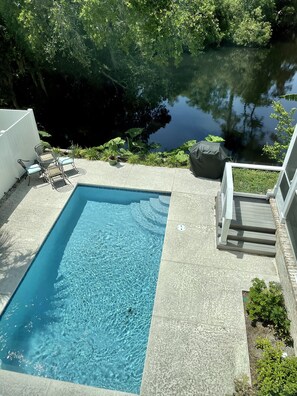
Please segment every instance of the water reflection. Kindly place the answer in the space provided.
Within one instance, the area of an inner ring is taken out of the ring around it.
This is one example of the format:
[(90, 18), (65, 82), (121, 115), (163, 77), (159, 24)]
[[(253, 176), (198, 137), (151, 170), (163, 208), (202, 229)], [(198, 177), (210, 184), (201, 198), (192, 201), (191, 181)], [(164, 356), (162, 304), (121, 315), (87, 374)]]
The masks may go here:
[[(160, 63), (153, 59), (143, 59), (141, 64), (136, 54), (134, 63), (131, 54), (123, 55), (121, 61), (122, 69), (118, 69), (118, 80), (124, 83), (119, 85), (110, 80), (99, 79), (98, 74), (93, 78), (83, 78), (81, 74), (63, 74), (51, 71), (42, 71), (44, 86), (43, 90), (33, 81), (30, 73), (18, 78), (13, 98), (3, 99), (6, 107), (11, 107), (15, 101), (22, 108), (33, 107), (39, 128), (45, 130), (53, 135), (51, 143), (64, 148), (72, 142), (85, 146), (92, 146), (100, 144), (115, 136), (123, 135), (126, 130), (133, 127), (144, 128), (143, 140), (159, 142), (163, 149), (175, 148), (187, 140), (194, 139), (200, 140), (209, 134), (222, 135), (226, 140), (226, 146), (233, 151), (237, 161), (267, 161), (261, 154), (261, 146), (270, 140), (276, 124), (269, 116), (272, 111), (271, 102), (283, 94), (297, 91), (297, 42), (290, 43), (278, 43), (266, 49), (224, 48), (208, 51), (196, 56), (185, 55), (178, 65)], [(284, 107), (289, 109), (295, 104), (283, 100)], [(0, 76), (0, 83), (5, 78)]]
[[(174, 78), (184, 83), (179, 88), (179, 95), (170, 97), (164, 103), (172, 118), (171, 122), (152, 136), (151, 140), (161, 143), (163, 147), (168, 149), (178, 146), (186, 140), (194, 138), (200, 140), (210, 133), (223, 136), (226, 140), (226, 146), (233, 151), (238, 161), (256, 161), (267, 162), (261, 154), (261, 146), (269, 140), (277, 122), (269, 117), (272, 111), (271, 101), (286, 93), (297, 92), (297, 58), (296, 43), (279, 43), (268, 49), (250, 49), (228, 48), (213, 50), (194, 58), (186, 56), (179, 68), (176, 68)], [(282, 101), (286, 109), (292, 108), (292, 102)]]

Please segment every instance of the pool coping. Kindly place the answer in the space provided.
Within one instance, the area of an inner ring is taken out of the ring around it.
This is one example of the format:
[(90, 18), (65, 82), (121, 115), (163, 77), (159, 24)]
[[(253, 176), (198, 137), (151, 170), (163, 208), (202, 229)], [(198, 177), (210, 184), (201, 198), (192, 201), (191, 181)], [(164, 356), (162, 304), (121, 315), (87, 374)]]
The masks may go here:
[[(199, 314), (186, 313), (187, 305), (175, 295), (172, 303), (167, 309), (171, 310), (168, 315), (165, 308), (174, 294), (174, 289), (168, 297), (166, 291), (174, 281), (187, 302), (190, 295), (197, 296), (196, 287), (189, 290), (189, 296), (184, 284), (179, 284), (179, 279), (189, 275), (182, 270), (200, 276), (201, 272), (210, 286), (204, 297), (214, 299), (212, 293), (216, 292), (215, 285), (221, 287), (209, 273), (218, 272), (228, 280), (232, 274), (237, 275), (237, 265), (244, 263), (252, 266), (249, 270), (240, 265), (243, 274), (238, 282), (230, 280), (228, 287), (220, 290), (228, 301), (250, 283), (251, 278), (258, 274), (262, 275), (268, 280), (278, 280), (273, 259), (260, 259), (260, 268), (256, 268), (255, 261), (259, 261), (258, 257), (246, 255), (239, 257), (227, 252), (220, 252), (215, 249), (214, 199), (220, 187), (219, 181), (196, 178), (186, 169), (143, 167), (145, 166), (124, 164), (119, 168), (110, 167), (109, 164), (96, 161), (77, 160), (78, 168), (85, 171), (69, 177), (74, 187), (78, 184), (132, 190), (139, 190), (164, 194), (171, 194), (171, 199), (163, 248), (146, 358), (141, 391), (140, 396), (150, 396), (154, 394), (167, 395), (211, 395), (208, 374), (201, 373), (207, 388), (196, 378), (190, 376), (190, 385), (186, 367), (190, 374), (194, 366), (199, 373), (200, 364), (196, 356), (190, 363), (179, 346), (166, 346), (168, 334), (174, 334), (187, 342), (194, 344), (193, 331), (202, 341), (205, 331), (210, 333), (210, 343), (216, 344), (218, 337), (211, 335), (221, 331), (219, 338), (226, 337), (228, 350), (237, 349), (236, 358), (225, 381), (218, 375), (216, 387), (222, 390), (222, 395), (233, 389), (231, 379), (241, 370), (248, 372), (247, 346), (240, 308), (242, 303), (237, 299), (236, 305), (239, 325), (230, 319), (225, 332), (220, 311), (215, 318), (203, 308), (202, 312), (203, 320), (199, 321)], [(43, 236), (37, 240), (36, 246), (40, 248), (73, 192), (62, 187), (56, 191), (48, 185), (40, 186), (40, 181), (36, 180), (29, 189), (23, 180), (1, 206), (10, 214), (2, 226), (10, 232), (17, 226), (24, 227), (22, 213), (26, 208), (30, 208), (33, 202), (39, 202), (37, 209), (47, 215), (46, 225), (43, 229)], [(132, 394), (68, 383), (0, 370), (0, 391), (10, 392), (7, 384), (17, 383), (13, 395), (29, 395), (29, 389), (38, 389), (37, 394), (52, 395), (60, 389), (65, 394), (105, 395), (120, 396)], [(202, 261), (192, 248), (191, 243), (201, 245), (205, 249)], [(214, 372), (218, 364), (213, 356), (205, 366), (205, 370)], [(24, 192), (15, 207), (10, 208), (9, 199), (13, 201), (22, 188)], [(176, 232), (176, 226), (182, 222), (186, 223), (187, 231), (182, 235)], [(236, 334), (240, 334), (242, 346), (232, 340)], [(173, 359), (181, 362), (180, 367), (170, 367)], [(26, 261), (26, 269), (20, 272), (23, 277), (33, 259)], [(215, 264), (215, 270), (203, 261), (212, 260)], [(2, 293), (2, 284), (0, 279), (0, 296), (6, 297), (6, 304), (8, 294)], [(20, 242), (19, 248), (26, 252), (25, 244)], [(170, 356), (173, 348), (176, 352), (172, 360)], [(192, 238), (191, 234), (188, 230), (195, 234), (196, 239)], [(51, 207), (51, 202), (55, 202), (55, 208)], [(160, 357), (160, 350), (165, 355)], [(180, 379), (177, 385), (176, 378)], [(174, 270), (172, 275), (170, 268)]]

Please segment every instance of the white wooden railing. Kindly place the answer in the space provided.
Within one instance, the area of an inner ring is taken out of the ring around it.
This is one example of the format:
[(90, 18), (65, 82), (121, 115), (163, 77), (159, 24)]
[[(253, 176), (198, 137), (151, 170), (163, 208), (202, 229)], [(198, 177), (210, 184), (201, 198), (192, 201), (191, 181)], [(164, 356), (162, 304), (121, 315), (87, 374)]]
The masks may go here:
[[(222, 226), (221, 235), (219, 239), (219, 243), (224, 245), (227, 244), (227, 238), (230, 226), (231, 221), (233, 216), (233, 200), (234, 192), (233, 181), (232, 168), (236, 167), (239, 168), (252, 169), (273, 171), (282, 172), (284, 167), (263, 165), (246, 164), (226, 162), (224, 172), (221, 185), (221, 195), (222, 217)], [(273, 191), (269, 196), (275, 196), (275, 193), (278, 186), (278, 182)]]

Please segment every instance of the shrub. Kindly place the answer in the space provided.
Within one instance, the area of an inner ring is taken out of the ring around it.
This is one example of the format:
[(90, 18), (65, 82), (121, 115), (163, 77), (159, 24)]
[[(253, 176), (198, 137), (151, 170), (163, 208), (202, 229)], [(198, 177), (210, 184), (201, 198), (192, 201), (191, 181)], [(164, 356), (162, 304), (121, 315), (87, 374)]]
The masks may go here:
[(272, 105), (274, 110), (270, 117), (276, 119), (278, 122), (276, 129), (275, 127), (276, 133), (272, 136), (275, 144), (271, 145), (267, 144), (263, 146), (263, 152), (271, 159), (279, 163), (282, 163), (284, 159), (292, 136), (294, 131), (294, 123), (295, 125), (294, 116), (297, 109), (293, 107), (290, 111), (286, 111), (282, 104), (279, 102), (274, 101)]
[(82, 155), (81, 153), (83, 149), (78, 145), (76, 144), (72, 144), (70, 147), (71, 152), (72, 156), (76, 158), (80, 158)]
[(216, 136), (216, 135), (209, 134), (209, 135), (205, 137), (205, 141), (211, 142), (215, 142), (220, 143), (225, 141), (225, 139), (220, 136)]
[(86, 148), (81, 150), (80, 153), (80, 155), (84, 158), (88, 159), (89, 160), (95, 160), (99, 159), (99, 154), (98, 150), (94, 147), (89, 147), (91, 148)]
[(235, 391), (232, 396), (255, 396), (256, 394), (251, 385), (249, 381), (249, 379), (247, 375), (242, 375), (244, 376), (235, 379), (234, 381)]
[(257, 362), (257, 396), (297, 396), (297, 357), (293, 356), (283, 357), (283, 343), (278, 342), (274, 347), (268, 339), (258, 339), (256, 344), (257, 348), (263, 351), (261, 358)]
[(131, 164), (139, 164), (141, 161), (141, 159), (139, 155), (137, 154), (133, 154), (129, 156), (127, 162)]
[(163, 160), (161, 154), (161, 153), (156, 152), (158, 153), (150, 153), (145, 156), (145, 161), (144, 161), (146, 165), (157, 166), (163, 165)]
[(257, 278), (252, 280), (252, 286), (249, 291), (249, 295), (246, 308), (250, 318), (253, 322), (259, 321), (266, 325), (270, 324), (273, 325), (276, 335), (288, 343), (292, 341), (289, 330), (290, 328), (290, 320), (288, 319), (281, 287), (277, 282), (270, 282), (268, 288), (264, 281)]
[(55, 156), (60, 156), (63, 152), (63, 150), (62, 150), (58, 147), (54, 147), (51, 149)]

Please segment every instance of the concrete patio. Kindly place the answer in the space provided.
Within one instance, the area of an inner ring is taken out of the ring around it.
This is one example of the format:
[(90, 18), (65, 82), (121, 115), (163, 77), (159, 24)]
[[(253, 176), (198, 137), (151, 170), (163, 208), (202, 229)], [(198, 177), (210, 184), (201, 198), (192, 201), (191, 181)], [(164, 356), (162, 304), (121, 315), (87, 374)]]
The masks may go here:
[[(233, 390), (233, 379), (243, 373), (249, 374), (248, 353), (242, 297), (242, 291), (250, 288), (252, 278), (259, 277), (267, 281), (279, 281), (274, 259), (216, 250), (215, 241), (215, 197), (220, 187), (219, 181), (195, 178), (189, 170), (148, 167), (137, 165), (121, 164), (115, 167), (100, 161), (81, 160), (75, 160), (80, 173), (73, 170), (66, 171), (72, 184), (65, 186), (57, 181), (57, 191), (37, 177), (32, 177), (31, 185), (27, 187), (27, 181), (22, 180), (0, 204), (0, 226), (7, 236), (6, 247), (3, 252), (0, 270), (0, 313), (10, 298), (77, 183), (167, 192), (172, 194), (155, 301), (141, 391), (141, 396), (220, 396), (231, 395)], [(67, 395), (129, 396), (127, 393), (105, 390), (0, 370), (0, 396), (31, 395), (46, 396)], [(177, 230), (180, 223), (186, 227), (184, 231)]]

